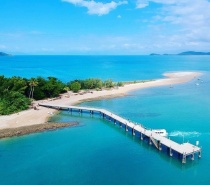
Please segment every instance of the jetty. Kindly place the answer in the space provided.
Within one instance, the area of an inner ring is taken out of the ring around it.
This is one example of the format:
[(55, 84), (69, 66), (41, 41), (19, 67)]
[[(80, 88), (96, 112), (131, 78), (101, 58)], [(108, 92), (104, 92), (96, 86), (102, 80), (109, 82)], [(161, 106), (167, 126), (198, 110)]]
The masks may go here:
[(115, 124), (119, 125), (121, 128), (125, 129), (126, 132), (130, 132), (137, 137), (148, 142), (151, 146), (152, 145), (160, 151), (166, 151), (169, 155), (171, 157), (173, 156), (181, 160), (184, 165), (187, 161), (187, 157), (194, 161), (196, 154), (198, 158), (201, 158), (201, 151), (202, 151), (201, 147), (191, 144), (187, 142), (187, 143), (180, 144), (174, 141), (173, 141), (169, 138), (162, 136), (159, 134), (154, 132), (153, 130), (145, 128), (142, 124), (138, 124), (131, 121), (120, 116), (109, 111), (104, 109), (87, 107), (73, 106), (58, 105), (42, 104), (38, 104), (41, 106), (54, 109), (67, 111), (71, 113), (74, 112), (78, 112), (79, 114), (86, 113), (90, 114), (91, 115), (98, 115), (104, 119), (111, 121)]

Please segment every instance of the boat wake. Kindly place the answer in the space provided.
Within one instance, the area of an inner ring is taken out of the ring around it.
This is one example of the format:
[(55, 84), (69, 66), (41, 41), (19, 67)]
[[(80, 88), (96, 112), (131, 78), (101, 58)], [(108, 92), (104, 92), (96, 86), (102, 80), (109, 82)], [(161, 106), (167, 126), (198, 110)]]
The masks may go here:
[(189, 132), (179, 131), (175, 131), (168, 134), (170, 135), (167, 136), (172, 137), (184, 137), (182, 136), (187, 137), (197, 137), (201, 135), (202, 134), (196, 131)]

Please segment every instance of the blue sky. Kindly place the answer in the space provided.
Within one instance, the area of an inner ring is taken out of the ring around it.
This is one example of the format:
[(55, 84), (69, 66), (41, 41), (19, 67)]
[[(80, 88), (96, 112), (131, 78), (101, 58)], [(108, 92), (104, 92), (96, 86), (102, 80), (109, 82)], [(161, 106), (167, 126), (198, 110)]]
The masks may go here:
[(135, 54), (164, 53), (174, 53), (191, 50), (200, 51), (210, 51), (210, 4), (209, 0), (121, 0), (91, 0), (93, 1), (85, 0), (0, 0), (0, 51), (3, 51), (15, 54)]

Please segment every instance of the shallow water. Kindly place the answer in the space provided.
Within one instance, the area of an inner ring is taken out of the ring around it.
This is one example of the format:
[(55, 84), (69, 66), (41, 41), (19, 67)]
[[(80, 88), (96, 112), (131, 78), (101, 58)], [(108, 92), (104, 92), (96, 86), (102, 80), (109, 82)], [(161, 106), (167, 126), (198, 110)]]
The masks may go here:
[[(2, 185), (23, 184), (29, 184), (33, 185), (42, 184), (77, 184), (81, 185), (94, 184), (98, 185), (113, 184), (119, 185), (148, 184), (209, 184), (210, 154), (210, 98), (209, 94), (210, 90), (210, 57), (180, 57), (180, 61), (177, 57), (172, 56), (167, 59), (162, 56), (156, 61), (151, 58), (132, 57), (121, 60), (120, 58), (110, 56), (106, 58), (99, 57), (100, 61), (103, 59), (102, 63), (97, 63), (98, 66), (92, 65), (92, 71), (86, 70), (85, 75), (83, 69), (80, 71), (73, 70), (73, 74), (69, 74), (68, 78), (78, 75), (82, 78), (86, 76), (96, 75), (93, 70), (102, 69), (106, 60), (113, 59), (113, 61), (108, 61), (110, 68), (107, 73), (100, 73), (102, 78), (115, 78), (120, 81), (127, 78), (121, 70), (120, 62), (127, 60), (125, 67), (128, 73), (128, 80), (135, 80), (137, 76), (148, 79), (160, 77), (163, 71), (182, 70), (197, 70), (205, 71), (205, 75), (201, 77), (202, 81), (197, 79), (185, 84), (176, 85), (171, 88), (167, 86), (134, 91), (128, 94), (129, 96), (83, 103), (80, 105), (105, 108), (133, 121), (140, 123), (149, 128), (165, 128), (169, 133), (170, 138), (180, 143), (189, 141), (194, 144), (198, 140), (203, 150), (201, 159), (188, 160), (186, 165), (182, 165), (180, 160), (171, 158), (164, 152), (159, 152), (153, 147), (144, 142), (110, 122), (102, 119), (97, 116), (71, 114), (64, 111), (54, 117), (53, 120), (62, 122), (67, 121), (79, 121), (79, 126), (25, 136), (0, 140), (0, 181)], [(134, 61), (143, 61), (150, 60), (145, 65)], [(49, 68), (50, 73), (60, 75)], [(35, 65), (34, 74), (39, 73)], [(25, 76), (29, 76), (30, 72), (26, 72)], [(131, 72), (135, 68), (135, 75)], [(172, 63), (176, 59), (178, 63)], [(5, 72), (4, 75), (11, 75)], [(87, 64), (87, 69), (91, 67)], [(136, 73), (138, 68), (139, 74)], [(199, 86), (194, 84), (199, 83)]]

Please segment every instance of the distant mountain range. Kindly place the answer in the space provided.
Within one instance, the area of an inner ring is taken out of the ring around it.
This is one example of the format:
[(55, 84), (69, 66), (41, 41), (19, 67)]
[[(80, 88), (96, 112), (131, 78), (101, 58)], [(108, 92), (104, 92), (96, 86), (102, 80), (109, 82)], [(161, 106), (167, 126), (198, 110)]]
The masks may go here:
[[(185, 51), (187, 52), (183, 52), (178, 54), (162, 54), (164, 55), (210, 55), (210, 52), (201, 52), (189, 51)], [(155, 55), (161, 55), (161, 54), (151, 53), (150, 55), (154, 56)]]
[(177, 54), (180, 55), (210, 55), (210, 52), (200, 52), (190, 51), (186, 51), (188, 52), (184, 52)]
[(11, 56), (9, 54), (2, 52), (0, 52), (0, 56)]

